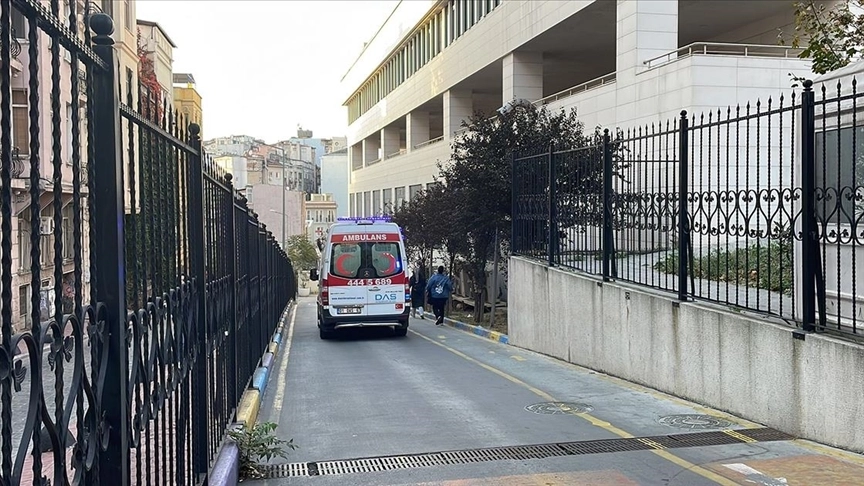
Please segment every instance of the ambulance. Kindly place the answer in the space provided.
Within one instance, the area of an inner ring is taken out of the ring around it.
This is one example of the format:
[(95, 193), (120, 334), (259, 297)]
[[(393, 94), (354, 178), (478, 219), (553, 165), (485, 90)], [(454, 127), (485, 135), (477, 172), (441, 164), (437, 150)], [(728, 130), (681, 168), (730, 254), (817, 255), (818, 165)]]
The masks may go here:
[(310, 270), (310, 280), (319, 281), (319, 291), (317, 299), (318, 326), (321, 339), (329, 339), (337, 330), (347, 328), (393, 326), (396, 336), (406, 336), (409, 323), (410, 301), (409, 279), (403, 238), (399, 226), (384, 218), (356, 219), (340, 218), (328, 231), (317, 269)]

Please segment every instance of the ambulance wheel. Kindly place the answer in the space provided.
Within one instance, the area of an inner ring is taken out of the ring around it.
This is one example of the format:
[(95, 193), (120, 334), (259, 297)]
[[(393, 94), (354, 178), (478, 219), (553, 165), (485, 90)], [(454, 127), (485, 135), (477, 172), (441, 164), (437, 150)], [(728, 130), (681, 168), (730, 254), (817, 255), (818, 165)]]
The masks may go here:
[(407, 336), (408, 328), (407, 326), (402, 327), (397, 325), (394, 329), (395, 336), (399, 337), (403, 337)]
[(334, 336), (333, 335), (332, 331), (327, 331), (323, 328), (319, 328), (319, 336), (321, 340), (326, 340), (330, 339)]

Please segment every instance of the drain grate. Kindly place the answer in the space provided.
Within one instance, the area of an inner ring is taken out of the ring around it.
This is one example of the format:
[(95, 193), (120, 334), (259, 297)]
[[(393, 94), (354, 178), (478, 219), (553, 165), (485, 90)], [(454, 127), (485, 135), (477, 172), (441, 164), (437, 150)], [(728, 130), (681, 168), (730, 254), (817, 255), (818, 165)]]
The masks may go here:
[(373, 457), (328, 461), (270, 465), (265, 472), (266, 478), (278, 478), (352, 474), (368, 472), (382, 472), (400, 469), (413, 469), (446, 465), (452, 465), (509, 460), (524, 460), (579, 455), (602, 454), (664, 449), (672, 449), (750, 443), (794, 440), (793, 436), (768, 428), (714, 431), (635, 438), (607, 439), (559, 443), (486, 448), (405, 455)]
[(571, 415), (576, 414), (589, 413), (594, 410), (590, 405), (572, 402), (544, 402), (527, 406), (524, 410), (539, 414), (547, 414), (551, 415), (558, 414), (566, 414)]
[(693, 414), (681, 414), (679, 415), (672, 415), (663, 417), (658, 420), (660, 424), (676, 428), (695, 430), (702, 429), (726, 429), (734, 426), (731, 422), (707, 415)]

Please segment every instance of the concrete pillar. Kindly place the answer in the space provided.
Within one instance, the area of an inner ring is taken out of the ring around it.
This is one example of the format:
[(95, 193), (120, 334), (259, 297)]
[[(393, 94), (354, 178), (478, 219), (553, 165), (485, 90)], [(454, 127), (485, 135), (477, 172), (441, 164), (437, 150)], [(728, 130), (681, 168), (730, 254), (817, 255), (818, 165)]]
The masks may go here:
[(415, 110), (409, 113), (406, 118), (406, 147), (409, 152), (418, 144), (428, 141), (430, 137), (429, 112)]
[(503, 105), (515, 99), (526, 99), (533, 102), (543, 98), (543, 54), (535, 52), (513, 52), (503, 57), (502, 101)]
[(446, 140), (452, 140), (453, 134), (462, 128), (462, 122), (469, 119), (473, 114), (473, 96), (471, 90), (464, 90), (452, 89), (443, 93), (443, 133)]
[(363, 140), (363, 148), (364, 166), (368, 165), (377, 161), (380, 159), (380, 137), (371, 136), (373, 137), (368, 137)]
[(619, 85), (623, 77), (631, 77), (645, 68), (644, 62), (655, 57), (675, 51), (678, 47), (678, 0), (617, 0), (617, 17), (616, 68)]
[(394, 126), (390, 125), (381, 130), (381, 136), (382, 158), (387, 158), (399, 153), (400, 147), (400, 131), (398, 126)]

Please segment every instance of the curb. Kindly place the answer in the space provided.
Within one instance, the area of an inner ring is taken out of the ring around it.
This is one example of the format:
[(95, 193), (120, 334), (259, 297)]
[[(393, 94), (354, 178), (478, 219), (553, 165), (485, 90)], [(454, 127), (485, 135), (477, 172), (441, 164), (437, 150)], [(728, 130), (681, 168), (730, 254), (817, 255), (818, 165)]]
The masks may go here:
[[(468, 324), (445, 317), (444, 323), (450, 327), (457, 329), (503, 344), (509, 344), (509, 336), (496, 331), (492, 331), (481, 326), (473, 325)], [(424, 316), (434, 319), (435, 316), (425, 311)]]
[[(260, 365), (254, 372), (247, 389), (243, 394), (237, 409), (235, 422), (227, 427), (231, 429), (254, 425), (257, 421), (261, 400), (266, 391), (270, 370), (280, 349), (285, 323), (295, 303), (289, 304), (284, 312), (268, 346), (259, 363)], [(221, 448), (212, 468), (208, 480), (209, 486), (220, 486), (237, 485), (239, 478), (239, 449), (233, 441), (227, 439)]]

